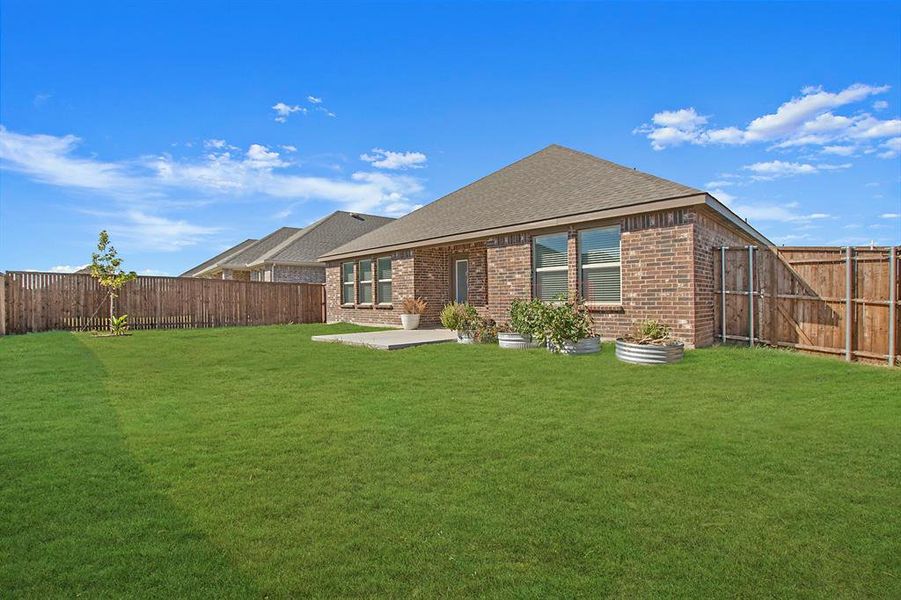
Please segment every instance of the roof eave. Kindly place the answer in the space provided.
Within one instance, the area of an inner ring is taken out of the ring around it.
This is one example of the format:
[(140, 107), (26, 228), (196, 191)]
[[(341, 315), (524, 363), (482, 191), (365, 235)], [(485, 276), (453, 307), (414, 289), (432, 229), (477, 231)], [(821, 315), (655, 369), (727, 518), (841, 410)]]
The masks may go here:
[[(709, 199), (718, 205), (723, 206), (705, 192), (700, 192), (666, 199), (653, 200), (620, 207), (570, 215), (494, 228), (424, 239), (405, 243), (368, 248), (353, 251), (321, 255), (319, 261), (332, 261), (370, 254), (376, 254), (426, 246), (441, 245), (499, 235), (605, 219), (696, 205), (707, 204)], [(757, 236), (765, 241), (765, 238), (727, 209), (737, 223), (740, 222)]]
[(706, 205), (736, 226), (744, 232), (764, 245), (768, 247), (774, 247), (775, 244), (758, 231), (724, 204), (709, 194), (705, 194), (706, 198)]

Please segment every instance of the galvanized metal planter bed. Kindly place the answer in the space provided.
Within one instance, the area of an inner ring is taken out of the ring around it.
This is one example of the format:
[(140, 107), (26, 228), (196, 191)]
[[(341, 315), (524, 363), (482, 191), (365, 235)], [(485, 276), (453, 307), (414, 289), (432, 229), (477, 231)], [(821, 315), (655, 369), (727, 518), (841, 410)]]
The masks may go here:
[(600, 351), (600, 337), (596, 336), (583, 339), (576, 342), (570, 341), (563, 342), (562, 347), (558, 347), (549, 341), (547, 346), (549, 351), (569, 355), (578, 355), (596, 353)]
[(680, 342), (666, 345), (644, 344), (631, 343), (617, 338), (615, 345), (615, 355), (620, 361), (637, 364), (669, 364), (681, 361), (684, 354), (684, 344)]
[(532, 340), (531, 336), (512, 332), (497, 332), (499, 348), (508, 349), (523, 349), (536, 348), (540, 346), (540, 342), (536, 342)]

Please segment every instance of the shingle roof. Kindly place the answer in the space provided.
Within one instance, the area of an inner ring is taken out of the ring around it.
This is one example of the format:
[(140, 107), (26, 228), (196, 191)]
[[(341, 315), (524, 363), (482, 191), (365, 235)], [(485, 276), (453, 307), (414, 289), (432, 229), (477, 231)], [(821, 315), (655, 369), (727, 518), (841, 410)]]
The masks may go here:
[(259, 239), (256, 243), (237, 253), (221, 261), (216, 265), (220, 268), (245, 269), (251, 264), (255, 262), (262, 256), (302, 229), (291, 227), (282, 227), (264, 237)]
[(318, 263), (318, 257), (331, 250), (393, 221), (393, 218), (337, 211), (297, 232), (269, 251), (256, 259), (254, 263)]
[(218, 261), (226, 258), (230, 255), (235, 254), (245, 249), (250, 245), (258, 241), (255, 239), (248, 239), (228, 249), (206, 261), (181, 274), (180, 277), (190, 277), (194, 276), (200, 272), (213, 265)]
[(654, 201), (703, 194), (700, 190), (619, 165), (587, 154), (557, 145), (551, 145), (435, 201), (397, 220), (330, 251), (323, 257), (366, 251), (387, 246), (406, 244), (444, 237), (621, 207)]

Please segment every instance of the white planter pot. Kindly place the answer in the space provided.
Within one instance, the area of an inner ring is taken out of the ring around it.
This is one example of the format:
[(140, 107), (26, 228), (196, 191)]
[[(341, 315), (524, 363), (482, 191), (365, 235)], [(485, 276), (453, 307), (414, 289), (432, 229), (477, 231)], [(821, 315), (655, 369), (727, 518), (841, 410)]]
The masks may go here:
[(402, 325), (405, 330), (413, 330), (418, 328), (420, 322), (421, 314), (401, 314), (400, 317)]
[(509, 349), (525, 349), (533, 347), (531, 336), (513, 332), (498, 332), (498, 343), (500, 348)]
[(458, 343), (467, 344), (474, 344), (474, 334), (471, 332), (461, 332), (457, 331), (457, 339)]
[(596, 336), (573, 342), (575, 341), (565, 341), (560, 349), (548, 340), (548, 350), (552, 352), (557, 352), (568, 355), (578, 355), (596, 353), (600, 351), (600, 337)]

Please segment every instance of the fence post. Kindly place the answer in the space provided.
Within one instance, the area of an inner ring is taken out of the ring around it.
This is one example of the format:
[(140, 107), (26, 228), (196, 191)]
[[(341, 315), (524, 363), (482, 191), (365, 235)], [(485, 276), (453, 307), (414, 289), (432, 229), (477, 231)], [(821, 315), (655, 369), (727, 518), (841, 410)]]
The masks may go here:
[(897, 271), (896, 262), (897, 258), (895, 246), (891, 246), (889, 254), (889, 316), (888, 339), (888, 366), (894, 366), (896, 350), (895, 350), (896, 310), (897, 296)]
[(725, 263), (726, 259), (726, 247), (721, 245), (721, 325), (721, 337), (722, 343), (726, 344), (726, 284), (725, 280), (726, 272), (726, 267)]
[(846, 277), (845, 288), (846, 295), (845, 332), (845, 359), (850, 362), (852, 359), (852, 314), (853, 310), (852, 303), (852, 247), (846, 246)]
[(753, 259), (754, 246), (748, 246), (748, 255), (749, 267), (748, 271), (749, 275), (749, 346), (754, 347), (754, 281), (754, 257)]
[(7, 312), (6, 301), (6, 286), (7, 278), (5, 274), (0, 274), (0, 336), (6, 335), (6, 316)]

